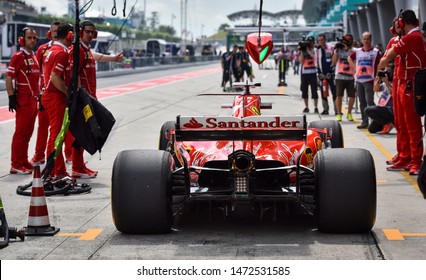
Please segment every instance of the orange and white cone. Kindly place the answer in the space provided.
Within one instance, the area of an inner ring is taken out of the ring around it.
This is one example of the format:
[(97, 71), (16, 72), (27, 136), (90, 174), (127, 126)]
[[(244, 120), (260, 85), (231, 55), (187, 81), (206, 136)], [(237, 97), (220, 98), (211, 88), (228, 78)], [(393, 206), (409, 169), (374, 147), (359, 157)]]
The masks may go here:
[(24, 228), (25, 230), (25, 235), (42, 236), (48, 236), (55, 235), (59, 230), (59, 228), (55, 228), (50, 225), (48, 212), (42, 179), (41, 180), (40, 168), (38, 165), (34, 166), (32, 189), (30, 207), (29, 209), (28, 226)]

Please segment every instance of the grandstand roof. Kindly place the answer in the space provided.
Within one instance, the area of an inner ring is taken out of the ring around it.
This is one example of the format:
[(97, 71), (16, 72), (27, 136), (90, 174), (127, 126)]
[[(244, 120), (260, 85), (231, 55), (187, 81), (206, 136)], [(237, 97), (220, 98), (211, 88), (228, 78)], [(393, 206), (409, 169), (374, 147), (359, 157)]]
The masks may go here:
[[(265, 11), (262, 11), (262, 18), (265, 19), (275, 20), (275, 21), (283, 19), (287, 17), (291, 17), (293, 21), (294, 24), (298, 17), (302, 15), (302, 11), (300, 10), (286, 10), (281, 12), (273, 13)], [(259, 15), (259, 11), (257, 10), (244, 10), (246, 11), (241, 11), (231, 14), (227, 16), (229, 20), (234, 21), (242, 19), (251, 19), (255, 21), (258, 17)]]

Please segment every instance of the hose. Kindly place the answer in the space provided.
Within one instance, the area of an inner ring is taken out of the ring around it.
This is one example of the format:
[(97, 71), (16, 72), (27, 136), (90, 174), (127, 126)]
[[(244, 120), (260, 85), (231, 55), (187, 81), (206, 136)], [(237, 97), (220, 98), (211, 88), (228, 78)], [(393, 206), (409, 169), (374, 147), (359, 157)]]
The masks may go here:
[[(43, 181), (43, 185), (45, 196), (62, 195), (66, 196), (67, 195), (79, 194), (89, 192), (92, 190), (90, 184), (82, 183), (84, 184), (77, 184), (75, 180), (70, 177), (64, 177), (60, 179), (48, 179)], [(28, 184), (23, 186), (18, 186), (16, 192), (20, 195), (27, 196), (31, 196), (31, 190), (27, 190), (32, 186), (32, 181)]]

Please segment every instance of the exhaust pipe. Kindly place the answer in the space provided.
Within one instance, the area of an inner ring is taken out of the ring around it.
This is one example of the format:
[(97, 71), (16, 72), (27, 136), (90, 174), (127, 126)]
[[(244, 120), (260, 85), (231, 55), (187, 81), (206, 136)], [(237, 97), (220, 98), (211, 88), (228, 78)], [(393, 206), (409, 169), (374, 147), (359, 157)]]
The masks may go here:
[(254, 155), (248, 152), (243, 150), (239, 150), (230, 155), (229, 155), (228, 159), (231, 171), (232, 170), (240, 174), (247, 174), (251, 172), (255, 169), (255, 159)]

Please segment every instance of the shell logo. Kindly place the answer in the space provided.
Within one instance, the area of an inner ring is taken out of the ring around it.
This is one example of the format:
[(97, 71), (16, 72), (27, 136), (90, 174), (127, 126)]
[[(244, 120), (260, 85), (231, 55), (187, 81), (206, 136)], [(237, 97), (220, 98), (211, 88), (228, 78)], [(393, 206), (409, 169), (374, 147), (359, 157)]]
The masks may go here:
[(313, 163), (314, 155), (313, 151), (308, 145), (305, 149), (305, 154), (308, 164), (312, 164)]
[(250, 108), (251, 110), (254, 114), (259, 116), (260, 114), (260, 113), (257, 107), (253, 106)]

